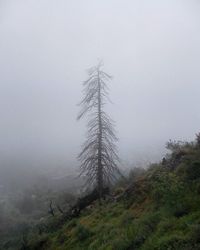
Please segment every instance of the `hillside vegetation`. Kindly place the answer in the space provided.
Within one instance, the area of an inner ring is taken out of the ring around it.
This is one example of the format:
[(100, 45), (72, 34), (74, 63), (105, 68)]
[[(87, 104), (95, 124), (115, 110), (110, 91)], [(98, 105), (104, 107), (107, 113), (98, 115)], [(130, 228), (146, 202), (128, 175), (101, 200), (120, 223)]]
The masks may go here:
[(200, 249), (200, 146), (199, 135), (194, 143), (180, 142), (168, 142), (167, 147), (171, 152), (163, 159), (161, 163), (152, 165), (146, 170), (142, 171), (137, 169), (131, 173), (127, 180), (120, 180), (112, 191), (112, 194), (106, 198), (101, 205), (96, 201), (81, 212), (80, 216), (70, 219), (65, 219), (60, 214), (48, 219), (43, 230), (32, 229), (29, 234), (24, 237), (22, 249), (71, 250), (131, 250), (135, 249), (148, 250), (173, 250), (171, 249), (180, 250)]

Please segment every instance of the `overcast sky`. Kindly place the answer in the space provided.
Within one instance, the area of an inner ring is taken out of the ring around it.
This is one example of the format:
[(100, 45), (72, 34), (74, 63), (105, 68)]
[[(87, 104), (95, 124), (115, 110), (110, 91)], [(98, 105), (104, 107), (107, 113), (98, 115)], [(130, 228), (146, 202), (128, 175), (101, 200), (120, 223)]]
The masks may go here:
[(163, 152), (165, 143), (168, 139), (191, 140), (200, 129), (200, 112), (199, 108), (200, 84), (200, 0), (169, 0), (165, 1), (155, 0), (51, 0), (0, 0), (0, 151), (1, 167), (5, 164), (39, 167), (43, 165), (67, 167), (74, 163), (84, 140), (85, 123), (76, 121), (78, 110), (77, 104), (81, 99), (82, 82), (87, 78), (86, 69), (96, 64), (99, 58), (104, 59), (105, 71), (112, 75), (113, 79), (110, 83), (110, 96), (114, 104), (109, 104), (108, 110), (110, 114), (116, 121), (119, 140), (119, 151), (122, 159), (126, 162), (132, 163), (145, 160), (152, 160), (159, 158)]

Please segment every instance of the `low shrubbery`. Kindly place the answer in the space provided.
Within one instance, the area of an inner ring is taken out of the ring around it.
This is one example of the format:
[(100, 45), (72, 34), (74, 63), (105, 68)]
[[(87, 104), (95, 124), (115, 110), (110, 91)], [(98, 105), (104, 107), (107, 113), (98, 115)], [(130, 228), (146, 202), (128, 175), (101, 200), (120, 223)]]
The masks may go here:
[[(195, 143), (169, 142), (168, 147), (172, 152), (159, 164), (155, 164), (145, 171), (143, 170), (136, 173), (132, 173), (132, 182), (130, 174), (127, 184), (123, 181), (122, 185), (116, 184), (117, 189), (113, 192), (114, 198), (102, 202), (102, 206), (99, 206), (98, 202), (94, 203), (90, 209), (86, 209), (80, 216), (71, 220), (63, 221), (62, 215), (49, 219), (45, 223), (46, 230), (40, 234), (36, 231), (28, 236), (28, 249), (34, 249), (63, 250), (67, 249), (74, 250), (160, 250), (196, 250), (200, 249), (200, 186), (199, 182), (200, 178), (200, 147)], [(120, 200), (115, 198), (120, 196)]]

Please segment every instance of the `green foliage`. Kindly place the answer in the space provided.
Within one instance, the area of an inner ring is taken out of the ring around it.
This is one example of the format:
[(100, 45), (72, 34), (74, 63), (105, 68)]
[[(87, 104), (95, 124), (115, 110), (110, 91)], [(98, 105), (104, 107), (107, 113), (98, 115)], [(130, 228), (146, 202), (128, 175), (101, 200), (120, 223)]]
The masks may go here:
[(200, 178), (200, 161), (193, 161), (195, 162), (191, 162), (191, 163), (186, 169), (186, 174), (188, 179), (191, 180), (195, 180)]
[(160, 206), (164, 206), (168, 211), (173, 210), (180, 210), (185, 209), (185, 202), (184, 200), (185, 196), (185, 192), (187, 188), (183, 182), (175, 173), (170, 171), (166, 169), (159, 168), (154, 171), (154, 172), (151, 178), (152, 186), (152, 196), (156, 204)]
[(78, 241), (83, 241), (85, 240), (92, 235), (91, 231), (86, 227), (84, 225), (78, 224), (75, 229), (75, 233), (74, 233), (76, 238), (77, 238)]
[(167, 235), (158, 239), (146, 248), (145, 247), (142, 249), (146, 249), (163, 250), (186, 250), (193, 249), (191, 248), (193, 247), (189, 248), (188, 242), (185, 237), (184, 235), (178, 235), (174, 234), (172, 235)]
[(61, 217), (50, 218), (46, 224), (47, 231), (42, 233), (42, 235), (34, 234), (29, 236), (29, 243), (30, 249), (34, 249), (63, 250), (67, 249), (74, 250), (130, 250), (134, 249), (139, 250), (196, 250), (200, 249), (200, 177), (200, 148), (194, 143), (172, 143), (168, 146), (172, 153), (167, 156), (167, 164), (154, 164), (147, 170), (138, 174), (137, 179), (135, 174), (129, 176), (128, 185), (130, 188), (127, 194), (125, 184), (117, 185), (117, 189), (113, 192), (116, 197), (124, 193), (124, 198), (117, 202), (111, 200), (103, 202), (101, 207), (97, 204), (93, 203), (93, 208), (84, 212), (77, 218), (70, 221), (63, 221)]
[(189, 234), (190, 240), (194, 245), (199, 244), (200, 244), (200, 224), (193, 224), (195, 225), (191, 225), (190, 229), (190, 233)]
[(134, 213), (132, 213), (129, 211), (125, 211), (121, 217), (120, 222), (120, 226), (124, 227), (128, 226), (134, 222), (135, 218), (133, 214)]

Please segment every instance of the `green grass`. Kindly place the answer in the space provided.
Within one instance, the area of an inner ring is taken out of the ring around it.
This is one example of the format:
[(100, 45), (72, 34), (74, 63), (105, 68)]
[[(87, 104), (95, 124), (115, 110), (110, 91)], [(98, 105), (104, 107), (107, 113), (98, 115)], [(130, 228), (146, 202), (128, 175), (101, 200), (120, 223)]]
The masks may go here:
[[(159, 164), (153, 166), (143, 174), (136, 182), (132, 193), (117, 202), (104, 202), (100, 207), (97, 202), (92, 209), (84, 211), (79, 218), (63, 222), (61, 218), (54, 218), (47, 222), (47, 231), (40, 235), (36, 232), (32, 232), (28, 237), (29, 241), (28, 245), (30, 250), (34, 249), (59, 250), (131, 250), (135, 249), (142, 250), (200, 250), (200, 166), (199, 162), (200, 156), (200, 149), (190, 145), (185, 154), (176, 167), (172, 170)], [(173, 158), (177, 157), (174, 152)]]

